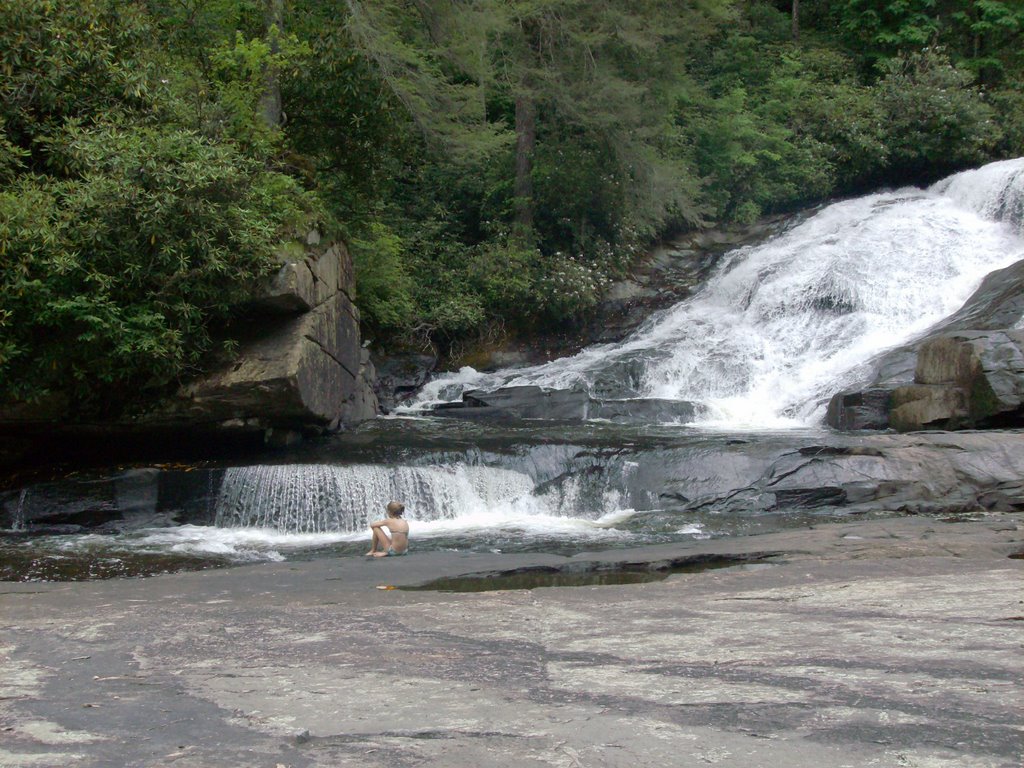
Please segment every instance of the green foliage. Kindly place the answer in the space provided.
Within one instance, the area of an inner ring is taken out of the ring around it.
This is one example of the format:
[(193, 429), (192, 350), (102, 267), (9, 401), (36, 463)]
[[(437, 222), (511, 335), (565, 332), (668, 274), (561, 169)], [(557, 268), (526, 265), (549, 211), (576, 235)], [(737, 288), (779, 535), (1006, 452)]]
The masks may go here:
[(984, 100), (980, 92), (970, 87), (971, 76), (955, 67), (941, 53), (928, 49), (919, 53), (899, 56), (885, 63), (883, 76), (878, 85), (878, 97), (886, 127), (886, 143), (889, 153), (887, 165), (898, 172), (916, 177), (940, 175), (949, 170), (984, 161), (1001, 137), (1001, 131), (995, 120), (995, 112)]
[(838, 3), (839, 27), (846, 41), (853, 49), (862, 51), (867, 62), (871, 64), (906, 50), (918, 49), (934, 42), (939, 30), (939, 25), (936, 12), (937, 0), (847, 0)]
[(86, 0), (73, 4), (42, 0), (0, 3), (0, 113), (8, 136), (17, 146), (30, 151), (33, 138), (59, 127), (65, 119), (99, 116), (111, 109), (133, 110), (144, 106), (150, 91), (149, 68), (139, 55), (150, 32), (149, 20), (133, 5), (116, 4), (105, 0)]
[(297, 75), (282, 82), (282, 93), (288, 118), (284, 130), (291, 145), (302, 150), (302, 155), (292, 154), (288, 160), (301, 164), (300, 170), (320, 188), (323, 198), (328, 201), (339, 223), (353, 236), (362, 236), (359, 231), (377, 216), (378, 212), (393, 195), (392, 183), (401, 177), (411, 152), (407, 126), (397, 101), (382, 84), (373, 62), (357, 50), (348, 31), (331, 8), (313, 0), (296, 0), (290, 21), (310, 47), (311, 54), (301, 61)]
[(266, 90), (268, 72), (291, 74), (294, 78), (302, 64), (312, 53), (308, 43), (299, 41), (295, 35), (286, 35), (272, 25), (265, 37), (255, 37), (246, 41), (241, 32), (236, 32), (234, 39), (213, 49), (210, 59), (218, 101), (223, 111), (222, 128), (224, 136), (247, 146), (267, 151), (274, 147), (277, 131), (258, 118), (259, 103)]
[(917, 53), (926, 48), (942, 47), (955, 65), (971, 71), (986, 85), (1000, 85), (1020, 77), (1022, 50), (1020, 38), (1024, 28), (1024, 4), (1017, 0), (834, 0), (826, 6), (831, 10), (819, 22), (827, 28), (834, 24), (843, 40), (860, 58), (863, 69), (876, 75), (884, 74), (885, 62), (897, 56)]
[(2, 124), (0, 124), (0, 183), (6, 184), (14, 180), (25, 167), (25, 162), (30, 156), (29, 152), (17, 146), (10, 141)]
[(415, 320), (416, 314), (413, 295), (415, 287), (407, 271), (403, 242), (398, 236), (379, 222), (372, 222), (365, 236), (350, 236), (349, 243), (357, 276), (357, 293), (365, 324), (376, 332), (392, 332), (410, 327)]
[(347, 27), (354, 45), (374, 64), (378, 76), (401, 106), (426, 143), (436, 150), (445, 152), (450, 162), (473, 162), (489, 156), (509, 143), (511, 137), (503, 123), (488, 120), (485, 87), (489, 71), (481, 66), (487, 36), (503, 16), (500, 3), (425, 2), (420, 5), (418, 15), (411, 14), (407, 5), (400, 2), (366, 2), (347, 0)]
[(535, 281), (541, 257), (537, 251), (523, 246), (514, 240), (500, 240), (481, 244), (472, 254), (467, 277), (470, 286), (490, 313), (506, 322), (513, 322), (522, 315), (522, 308), (536, 301)]
[(767, 99), (753, 106), (746, 92), (739, 87), (711, 103), (706, 117), (697, 118), (697, 147), (702, 169), (708, 176), (720, 182), (709, 187), (709, 196), (720, 218), (749, 223), (766, 211), (822, 197), (832, 188), (830, 169), (824, 157), (823, 146), (812, 137), (799, 135), (778, 115), (773, 113), (779, 102)]
[(839, 74), (847, 63), (840, 57), (800, 51), (787, 44), (770, 45), (738, 29), (716, 42), (713, 54), (708, 57), (703, 74), (709, 84), (708, 93), (693, 89), (677, 105), (677, 121), (691, 134), (696, 164), (706, 181), (704, 193), (714, 219), (748, 222), (763, 214), (789, 208), (824, 197), (835, 188), (836, 178), (842, 173), (839, 152), (855, 152), (842, 134), (855, 129), (844, 112), (850, 105), (851, 84)]
[(534, 294), (538, 309), (547, 320), (557, 323), (563, 323), (584, 314), (596, 304), (610, 281), (603, 270), (580, 257), (557, 252), (543, 262), (534, 283)]
[(949, 16), (949, 29), (941, 41), (957, 52), (958, 63), (975, 73), (981, 81), (989, 85), (999, 85), (1019, 74), (1023, 56), (1020, 42), (1021, 36), (1024, 32), (1024, 4), (1017, 0), (976, 0), (971, 3), (956, 3), (956, 8)]
[[(271, 265), (274, 248), (296, 223), (312, 214), (341, 232), (352, 248), (365, 327), (375, 340), (450, 345), (493, 329), (527, 330), (579, 323), (651, 242), (675, 230), (752, 219), (881, 183), (924, 181), (971, 164), (1024, 151), (1023, 4), (1018, 0), (837, 0), (801, 4), (799, 43), (793, 40), (789, 0), (603, 0), (344, 0), (289, 0), (142, 0), (138, 2), (25, 0), (0, 4), (0, 398), (29, 397), (60, 389), (96, 411), (105, 398), (164, 387), (196, 370), (213, 347), (211, 330)], [(283, 103), (284, 120), (260, 118), (277, 87)]]
[(805, 142), (813, 143), (819, 162), (824, 162), (833, 185), (820, 196), (833, 191), (862, 188), (873, 181), (888, 161), (889, 151), (886, 141), (883, 112), (874, 89), (860, 83), (855, 76), (855, 66), (850, 58), (835, 50), (822, 48), (801, 50), (788, 58), (789, 63), (799, 65), (799, 73), (788, 72), (781, 80), (776, 105), (788, 111), (788, 123)]
[(1003, 139), (998, 150), (999, 155), (1010, 157), (1016, 157), (1024, 155), (1024, 92), (1017, 89), (1002, 89), (990, 93), (988, 101), (999, 116), (997, 122), (1003, 131)]
[(157, 391), (196, 371), (211, 346), (211, 326), (226, 319), (231, 309), (274, 264), (274, 246), (317, 208), (314, 200), (289, 177), (267, 170), (265, 162), (225, 135), (204, 135), (176, 118), (191, 111), (179, 103), (171, 79), (154, 74), (167, 59), (149, 52), (151, 26), (136, 6), (91, 0), (74, 7), (42, 0), (0, 5), (0, 48), (9, 77), (2, 81), (0, 172), (6, 184), (0, 194), (0, 400), (37, 399), (52, 392), (68, 396), (80, 415), (114, 412), (134, 397)]

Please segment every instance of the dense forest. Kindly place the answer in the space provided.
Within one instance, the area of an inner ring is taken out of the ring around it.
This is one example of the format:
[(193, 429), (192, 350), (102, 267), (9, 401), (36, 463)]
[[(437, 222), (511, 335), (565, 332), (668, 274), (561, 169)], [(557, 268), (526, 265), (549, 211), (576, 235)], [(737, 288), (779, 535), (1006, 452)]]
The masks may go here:
[(221, 330), (242, 298), (273, 267), (280, 244), (311, 223), (347, 242), (354, 257), (365, 330), (377, 345), (431, 344), (440, 349), (487, 333), (550, 330), (577, 323), (650, 243), (672, 232), (756, 218), (879, 186), (927, 182), (957, 169), (1024, 152), (1024, 0), (446, 0), (0, 0), (0, 402), (66, 392), (80, 409), (174, 386), (231, 349)]

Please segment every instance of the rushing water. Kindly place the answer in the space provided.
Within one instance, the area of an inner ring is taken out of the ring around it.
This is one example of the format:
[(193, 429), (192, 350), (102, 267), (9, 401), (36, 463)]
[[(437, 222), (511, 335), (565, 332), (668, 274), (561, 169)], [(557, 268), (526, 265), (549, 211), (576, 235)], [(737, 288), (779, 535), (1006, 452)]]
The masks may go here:
[[(29, 521), (0, 542), (0, 577), (63, 578), (104, 577), (236, 563), (365, 553), (368, 543), (367, 526), (393, 498), (407, 505), (413, 552), (433, 550), (508, 552), (540, 551), (561, 553), (733, 535), (800, 525), (835, 514), (830, 509), (772, 510), (751, 497), (729, 501), (737, 476), (752, 484), (773, 464), (780, 445), (795, 453), (813, 433), (770, 435), (739, 441), (687, 430), (599, 424), (560, 428), (557, 442), (546, 425), (498, 428), (432, 419), (381, 419), (354, 432), (291, 452), (294, 463), (191, 468), (187, 471), (127, 474), (54, 483), (0, 500)], [(673, 489), (674, 484), (685, 485), (687, 497)]]
[[(901, 189), (831, 204), (765, 243), (728, 252), (698, 294), (656, 316), (620, 344), (592, 346), (578, 355), (529, 368), (484, 374), (468, 369), (433, 380), (399, 419), (380, 419), (361, 430), (250, 466), (200, 467), (184, 473), (130, 473), (20, 489), (0, 498), (8, 531), (0, 542), (0, 578), (69, 578), (126, 575), (239, 562), (361, 553), (368, 544), (366, 527), (392, 498), (406, 502), (415, 549), (539, 550), (564, 552), (736, 534), (778, 528), (845, 513), (846, 496), (808, 502), (799, 487), (788, 495), (766, 491), (765, 480), (794, 470), (778, 457), (797, 456), (820, 438), (823, 406), (833, 393), (856, 381), (873, 355), (914, 338), (959, 308), (988, 273), (1024, 258), (1024, 158), (952, 176), (928, 189)], [(433, 403), (459, 398), (466, 388), (492, 389), (529, 383), (550, 389), (584, 387), (596, 397), (677, 400), (695, 403), (697, 420), (687, 425), (472, 425), (422, 416)]]
[(465, 388), (487, 389), (528, 384), (550, 389), (567, 389), (580, 384), (599, 397), (687, 400), (698, 405), (697, 425), (740, 431), (820, 424), (828, 398), (857, 379), (864, 363), (881, 351), (911, 340), (960, 307), (988, 273), (1024, 258), (1021, 224), (1024, 207), (1024, 159), (1000, 162), (952, 177), (926, 190), (908, 188), (835, 203), (769, 242), (727, 253), (700, 293), (657, 316), (622, 343), (593, 346), (576, 355), (531, 368), (482, 374), (470, 369), (431, 382), (409, 409), (413, 411), (459, 397)]

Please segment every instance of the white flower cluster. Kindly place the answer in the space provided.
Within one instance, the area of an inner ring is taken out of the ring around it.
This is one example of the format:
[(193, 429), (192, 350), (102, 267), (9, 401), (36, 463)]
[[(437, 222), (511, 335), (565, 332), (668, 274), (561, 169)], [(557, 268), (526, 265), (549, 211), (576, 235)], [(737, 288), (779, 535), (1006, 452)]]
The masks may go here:
[(574, 255), (556, 251), (551, 258), (555, 263), (551, 265), (551, 269), (545, 272), (537, 284), (537, 298), (541, 307), (555, 312), (568, 314), (593, 306), (601, 294), (612, 281), (597, 265), (587, 262), (584, 252)]

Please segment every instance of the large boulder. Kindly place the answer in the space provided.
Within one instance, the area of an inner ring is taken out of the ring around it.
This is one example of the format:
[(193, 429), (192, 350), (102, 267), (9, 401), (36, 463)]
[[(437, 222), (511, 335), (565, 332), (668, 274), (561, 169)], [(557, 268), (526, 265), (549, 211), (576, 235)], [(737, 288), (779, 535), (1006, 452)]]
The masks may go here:
[(233, 326), (238, 355), (182, 387), (178, 393), (140, 412), (112, 421), (83, 424), (69, 418), (67, 401), (57, 396), (0, 410), (0, 466), (52, 462), (64, 459), (77, 462), (151, 453), (237, 451), (258, 442), (286, 446), (305, 435), (338, 429), (374, 417), (379, 410), (373, 388), (375, 371), (360, 341), (359, 313), (354, 304), (354, 272), (348, 252), (341, 243), (319, 245), (319, 235), (313, 231), (304, 241), (291, 243), (280, 252), (281, 267), (241, 311), (243, 320)]
[(900, 431), (934, 428), (946, 429), (964, 427), (1012, 424), (1023, 419), (1022, 404), (1024, 400), (1024, 331), (1007, 330), (952, 333), (927, 340), (919, 349), (914, 384), (896, 388), (893, 392), (893, 407), (889, 417), (891, 426)]
[(887, 352), (875, 360), (873, 378), (865, 387), (837, 393), (830, 402), (826, 421), (832, 427), (846, 430), (895, 428), (900, 431), (1020, 426), (1024, 424), (1024, 332), (1021, 328), (1024, 311), (1024, 260), (990, 274), (963, 307), (920, 339)]
[(241, 346), (236, 359), (184, 387), (170, 410), (183, 409), (194, 419), (223, 421), (227, 427), (250, 425), (262, 428), (336, 428), (372, 417), (378, 411), (372, 387), (372, 366), (360, 346), (359, 313), (353, 302), (354, 278), (350, 254), (337, 242), (323, 250), (287, 259), (262, 296), (257, 297), (248, 311), (255, 330)]

